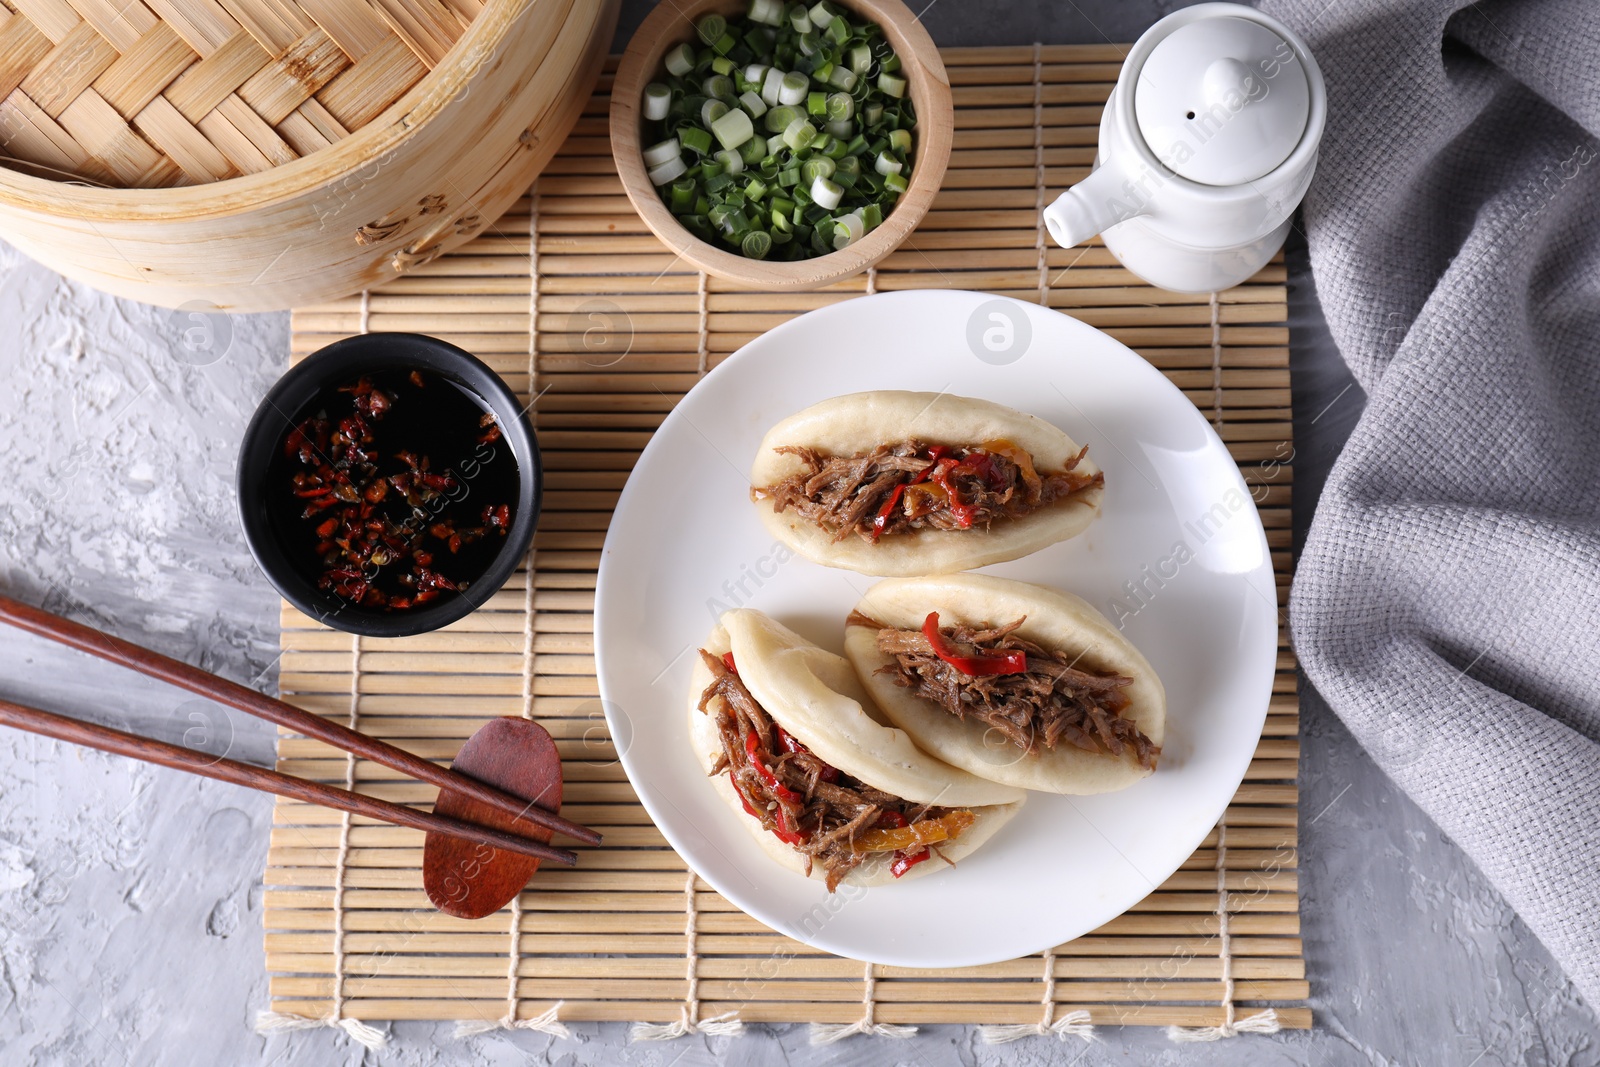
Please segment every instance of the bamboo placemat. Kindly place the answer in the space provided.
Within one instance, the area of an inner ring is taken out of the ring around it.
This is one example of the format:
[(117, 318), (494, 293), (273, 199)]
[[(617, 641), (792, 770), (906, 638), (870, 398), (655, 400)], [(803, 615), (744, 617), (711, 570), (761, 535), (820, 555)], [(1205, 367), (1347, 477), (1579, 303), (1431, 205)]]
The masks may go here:
[[(684, 268), (644, 229), (620, 191), (605, 137), (609, 73), (565, 146), (526, 198), (483, 237), (379, 291), (293, 315), (293, 358), (361, 330), (431, 332), (476, 353), (530, 398), (548, 466), (545, 509), (530, 562), (483, 610), (443, 632), (407, 640), (356, 639), (321, 628), (284, 606), (280, 688), (294, 702), (442, 761), (488, 716), (531, 714), (556, 736), (565, 762), (567, 814), (606, 833), (605, 847), (584, 850), (577, 870), (545, 869), (514, 907), (475, 923), (434, 913), (420, 888), (420, 834), (280, 800), (266, 870), (265, 930), (274, 1011), (324, 1020), (515, 1020), (545, 1028), (555, 1019), (678, 1023), (669, 1033), (740, 1021), (857, 1024), (982, 1023), (1000, 1040), (1052, 1024), (1058, 1034), (1084, 1022), (1201, 1028), (1309, 1028), (1296, 879), (1298, 717), (1294, 660), (1284, 639), (1263, 739), (1223, 822), (1168, 882), (1110, 924), (1042, 955), (954, 972), (867, 966), (812, 950), (760, 926), (691, 876), (637, 803), (606, 735), (592, 657), (593, 586), (603, 537), (620, 488), (655, 426), (698, 377), (753, 337), (801, 312), (871, 291), (930, 287), (980, 289), (1046, 303), (1107, 331), (1160, 368), (1213, 422), (1256, 493), (1284, 598), (1289, 583), (1292, 456), (1284, 269), (1279, 259), (1242, 287), (1209, 296), (1181, 296), (1142, 285), (1097, 244), (1066, 251), (1047, 241), (1038, 209), (1091, 165), (1100, 111), (1124, 49), (1074, 46), (947, 50), (959, 126), (944, 189), (911, 241), (874, 271), (820, 293), (776, 294), (741, 290)], [(430, 790), (300, 736), (281, 738), (278, 768), (404, 803), (428, 804)]]

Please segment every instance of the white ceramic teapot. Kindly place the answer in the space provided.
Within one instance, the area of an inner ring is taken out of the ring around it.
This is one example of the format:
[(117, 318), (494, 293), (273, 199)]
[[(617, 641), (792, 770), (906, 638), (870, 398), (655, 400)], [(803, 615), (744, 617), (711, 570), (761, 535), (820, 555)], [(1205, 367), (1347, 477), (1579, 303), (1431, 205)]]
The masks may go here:
[(1311, 180), (1326, 116), (1326, 95), (1320, 70), (1302, 40), (1278, 21), (1243, 5), (1208, 3), (1182, 9), (1158, 21), (1132, 46), (1102, 116), (1095, 170), (1044, 210), (1044, 221), (1053, 239), (1068, 248), (1101, 233), (1106, 246), (1132, 272), (1155, 285), (1183, 292), (1215, 292), (1248, 279), (1272, 257), (1288, 232), (1290, 218)]

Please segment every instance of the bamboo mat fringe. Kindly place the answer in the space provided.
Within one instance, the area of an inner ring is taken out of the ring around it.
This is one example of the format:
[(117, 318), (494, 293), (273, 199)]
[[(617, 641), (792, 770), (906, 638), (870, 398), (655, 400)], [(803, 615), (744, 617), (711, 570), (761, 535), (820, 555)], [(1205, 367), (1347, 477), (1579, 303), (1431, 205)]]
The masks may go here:
[(1043, 1017), (1040, 1022), (1032, 1024), (984, 1025), (978, 1028), (988, 1044), (1008, 1043), (1030, 1036), (1053, 1035), (1064, 1041), (1070, 1036), (1076, 1036), (1089, 1043), (1097, 1039), (1088, 1012), (1080, 1009), (1067, 1012), (1059, 1019), (1055, 1019), (1056, 970), (1056, 954), (1053, 948), (1042, 953), (1043, 969)]
[[(559, 1038), (571, 1038), (570, 1029), (559, 1021), (559, 1012), (565, 1001), (560, 1001), (536, 1017), (524, 1020), (516, 1019), (512, 1013), (497, 1020), (461, 1020), (456, 1023), (455, 1035), (459, 1040), (503, 1030), (522, 1030), (547, 1034)], [(521, 957), (512, 953), (513, 962)], [(511, 967), (515, 971), (515, 961)]]
[(814, 1046), (828, 1045), (854, 1035), (886, 1037), (892, 1039), (908, 1039), (918, 1032), (917, 1026), (888, 1024), (875, 1021), (876, 976), (875, 965), (866, 962), (864, 969), (862, 1002), (863, 1014), (859, 1020), (846, 1024), (812, 1023), (809, 1042)]
[[(1137, 350), (1205, 413), (1234, 457), (1261, 512), (1283, 600), (1288, 588), (1293, 470), (1284, 272), (1278, 261), (1235, 290), (1199, 296), (1158, 291), (1130, 276), (1100, 244), (1059, 250), (1042, 227), (1039, 209), (1092, 163), (1098, 114), (1124, 51), (1111, 45), (947, 50), (943, 55), (957, 96), (956, 147), (939, 200), (905, 246), (863, 275), (814, 293), (757, 293), (689, 269), (648, 234), (621, 194), (605, 137), (609, 75), (530, 194), (471, 242), (381, 289), (294, 313), (294, 359), (355, 332), (425, 331), (477, 354), (526, 399), (544, 451), (544, 510), (525, 564), (481, 610), (445, 631), (405, 640), (354, 640), (284, 608), (280, 687), (286, 698), (445, 763), (487, 717), (520, 714), (547, 727), (563, 756), (563, 812), (606, 833), (575, 870), (548, 869), (501, 914), (474, 924), (432, 910), (419, 882), (422, 835), (281, 800), (275, 810), (264, 903), (271, 1004), (257, 1025), (264, 1032), (334, 1025), (368, 1048), (381, 1048), (383, 1020), (454, 1020), (462, 1038), (515, 1029), (566, 1037), (573, 1021), (624, 1021), (637, 1041), (738, 1034), (750, 1023), (808, 1024), (812, 1042), (910, 1035), (929, 1023), (970, 1023), (993, 1044), (1037, 1036), (1092, 1041), (1102, 1025), (1161, 1026), (1178, 1042), (1310, 1027), (1296, 880), (1298, 715), (1294, 655), (1283, 640), (1264, 735), (1221, 824), (1161, 887), (1102, 928), (1024, 959), (950, 971), (868, 966), (822, 953), (754, 922), (694, 877), (644, 813), (617, 760), (629, 739), (608, 734), (593, 665), (594, 582), (612, 508), (638, 453), (681, 395), (747, 341), (803, 312), (868, 293), (958, 287), (1014, 297), (1077, 316)], [(278, 768), (407, 804), (429, 805), (433, 791), (302, 736), (281, 735)]]

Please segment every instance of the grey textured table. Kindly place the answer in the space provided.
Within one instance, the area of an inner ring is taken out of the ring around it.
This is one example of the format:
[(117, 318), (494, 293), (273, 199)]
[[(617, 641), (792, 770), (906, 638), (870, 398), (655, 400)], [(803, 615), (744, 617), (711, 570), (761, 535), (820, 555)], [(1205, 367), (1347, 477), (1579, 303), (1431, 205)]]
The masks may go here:
[[(899, 1063), (920, 1065), (1069, 1063), (1562, 1065), (1600, 1063), (1594, 1016), (1474, 867), (1374, 766), (1312, 692), (1303, 696), (1301, 897), (1315, 1031), (1177, 1047), (1156, 1030), (1104, 1030), (1094, 1046), (1037, 1039), (991, 1048), (965, 1027), (931, 1026), (909, 1042), (854, 1040), (813, 1050), (805, 1027), (754, 1027), (748, 1036), (629, 1046), (621, 1024), (575, 1024), (570, 1041), (520, 1033), (456, 1040), (449, 1024), (395, 1024), (389, 1049), (373, 1054), (326, 1029), (264, 1039), (250, 1025), (267, 998), (259, 917), (271, 798), (6, 731), (0, 741), (0, 1064), (502, 1064)], [(232, 475), (237, 440), (254, 405), (286, 364), (287, 315), (234, 317), (225, 356), (201, 368), (173, 359), (180, 323), (168, 312), (108, 298), (62, 279), (0, 245), (0, 590), (53, 607), (246, 683), (273, 684), (277, 601), (249, 560), (233, 514)], [(273, 730), (35, 640), (0, 632), (0, 695), (177, 741), (208, 736), (248, 761), (271, 762)], [(1328, 466), (1362, 406), (1321, 321), (1298, 233), (1289, 244), (1299, 536)], [(923, 17), (940, 44), (1129, 41), (1174, 4), (1083, 0), (1058, 7), (1016, 1), (934, 0)], [(644, 2), (627, 3), (619, 42), (643, 15)]]

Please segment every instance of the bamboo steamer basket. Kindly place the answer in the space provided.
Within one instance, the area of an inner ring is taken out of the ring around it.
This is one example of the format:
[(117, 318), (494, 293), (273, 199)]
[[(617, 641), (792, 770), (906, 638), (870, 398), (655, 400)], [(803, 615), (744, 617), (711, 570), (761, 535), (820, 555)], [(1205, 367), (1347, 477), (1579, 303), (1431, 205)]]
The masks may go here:
[(573, 127), (598, 77), (617, 19), (616, 0), (74, 0), (0, 0), (0, 236), (54, 270), (112, 293), (157, 305), (256, 311), (320, 302), (392, 280), (485, 231), (528, 187)]

